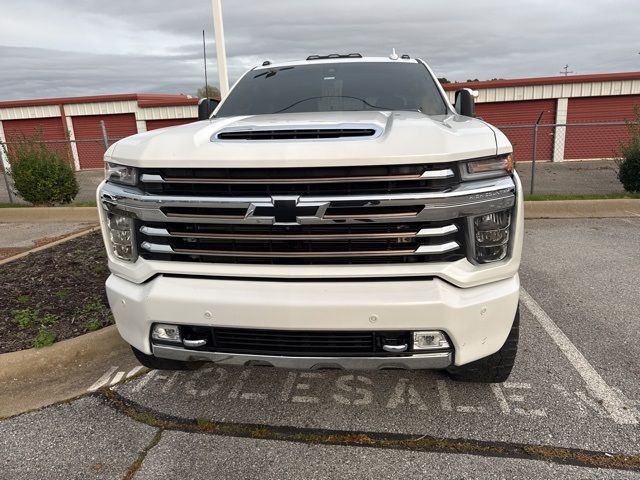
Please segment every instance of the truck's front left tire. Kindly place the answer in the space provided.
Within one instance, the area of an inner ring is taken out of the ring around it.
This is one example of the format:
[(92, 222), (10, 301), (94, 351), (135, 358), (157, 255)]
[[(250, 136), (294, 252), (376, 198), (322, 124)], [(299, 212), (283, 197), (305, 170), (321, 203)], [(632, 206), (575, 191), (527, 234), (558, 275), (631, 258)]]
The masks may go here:
[(453, 380), (465, 382), (492, 383), (501, 383), (507, 380), (513, 368), (517, 352), (519, 333), (519, 325), (520, 317), (518, 308), (515, 315), (511, 330), (504, 344), (499, 351), (489, 356), (465, 365), (449, 367), (447, 371)]

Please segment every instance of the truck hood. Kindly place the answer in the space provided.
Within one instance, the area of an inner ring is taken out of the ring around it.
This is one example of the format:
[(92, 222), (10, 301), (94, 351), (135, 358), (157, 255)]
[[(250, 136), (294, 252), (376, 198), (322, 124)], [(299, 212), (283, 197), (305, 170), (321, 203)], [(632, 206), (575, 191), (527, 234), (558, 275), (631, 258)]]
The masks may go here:
[[(493, 155), (497, 154), (496, 135), (493, 129), (481, 120), (455, 115), (429, 116), (416, 112), (397, 111), (393, 112), (358, 111), (348, 112), (293, 113), (220, 118), (152, 131), (125, 138), (111, 147), (105, 155), (106, 159), (137, 167), (180, 167), (189, 168), (222, 167), (292, 167), (446, 162)], [(330, 138), (238, 140), (217, 138), (220, 133), (298, 130), (367, 129), (374, 132), (371, 136)]]

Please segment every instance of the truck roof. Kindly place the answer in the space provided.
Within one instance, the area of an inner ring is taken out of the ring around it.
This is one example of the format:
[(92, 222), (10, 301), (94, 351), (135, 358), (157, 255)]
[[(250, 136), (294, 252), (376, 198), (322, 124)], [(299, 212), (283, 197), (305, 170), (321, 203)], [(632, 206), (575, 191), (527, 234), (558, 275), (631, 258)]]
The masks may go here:
[(255, 70), (264, 69), (277, 68), (291, 66), (327, 63), (371, 63), (375, 62), (402, 63), (416, 63), (418, 59), (412, 58), (405, 58), (399, 57), (396, 59), (392, 59), (388, 57), (357, 57), (353, 56), (335, 57), (321, 56), (323, 57), (302, 60), (278, 62), (271, 62), (266, 65), (262, 64), (256, 67)]

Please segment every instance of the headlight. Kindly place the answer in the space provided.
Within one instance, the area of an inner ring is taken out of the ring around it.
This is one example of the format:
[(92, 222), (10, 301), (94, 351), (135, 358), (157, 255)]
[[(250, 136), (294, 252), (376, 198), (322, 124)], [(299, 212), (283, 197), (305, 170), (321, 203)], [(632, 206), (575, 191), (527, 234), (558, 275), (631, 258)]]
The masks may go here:
[(463, 178), (477, 178), (490, 177), (509, 174), (513, 171), (513, 158), (511, 154), (466, 162), (462, 164), (462, 174)]
[(474, 217), (472, 219), (472, 224), (473, 240), (475, 247), (475, 260), (479, 263), (487, 263), (502, 260), (507, 256), (509, 243), (511, 216), (511, 209)]
[(137, 184), (137, 168), (110, 162), (105, 162), (105, 179), (108, 181), (132, 186)]
[(133, 231), (134, 223), (132, 218), (110, 212), (106, 212), (107, 222), (107, 228), (109, 240), (109, 248), (114, 256), (121, 260), (132, 262), (136, 260), (136, 250), (134, 244), (134, 236)]

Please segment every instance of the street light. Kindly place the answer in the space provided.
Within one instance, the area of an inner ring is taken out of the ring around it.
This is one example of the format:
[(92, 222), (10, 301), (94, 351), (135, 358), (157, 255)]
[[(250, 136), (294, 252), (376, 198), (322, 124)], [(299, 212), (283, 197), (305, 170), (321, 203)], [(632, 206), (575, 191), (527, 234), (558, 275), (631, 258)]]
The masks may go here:
[(215, 39), (218, 69), (220, 90), (221, 99), (224, 99), (228, 93), (229, 89), (226, 58), (226, 53), (224, 39), (224, 34), (222, 16), (222, 11), (221, 0), (212, 0)]

